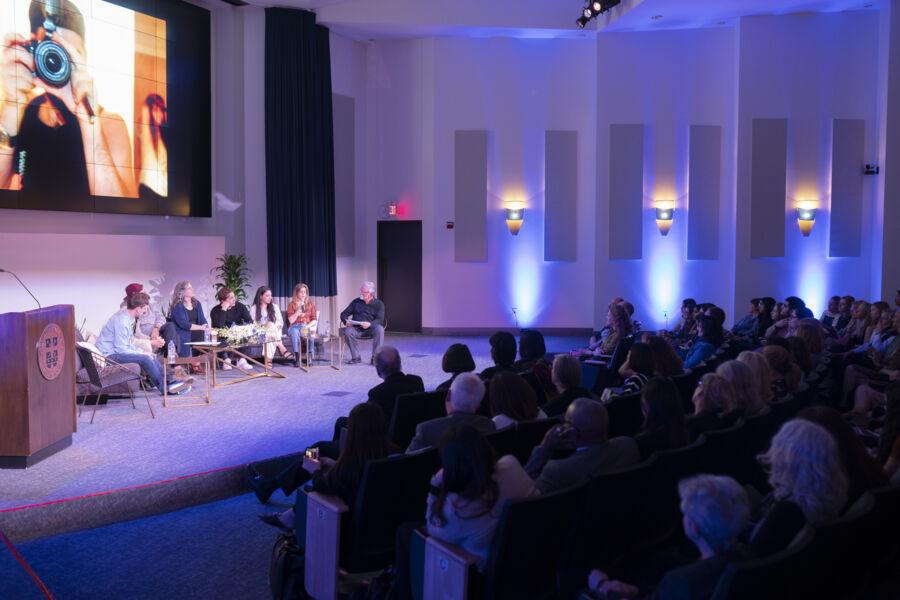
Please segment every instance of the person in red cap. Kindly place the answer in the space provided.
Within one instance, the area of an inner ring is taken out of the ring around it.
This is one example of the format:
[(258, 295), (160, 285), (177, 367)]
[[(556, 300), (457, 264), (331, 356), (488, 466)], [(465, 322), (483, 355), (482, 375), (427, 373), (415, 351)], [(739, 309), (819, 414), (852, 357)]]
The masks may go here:
[[(134, 341), (136, 346), (145, 353), (152, 354), (165, 346), (166, 342), (160, 334), (161, 327), (165, 325), (166, 321), (161, 312), (155, 307), (150, 306), (148, 310), (137, 317), (134, 333)], [(129, 283), (125, 289), (125, 297), (119, 308), (125, 308), (128, 300), (132, 295), (143, 292), (144, 286), (139, 283)]]

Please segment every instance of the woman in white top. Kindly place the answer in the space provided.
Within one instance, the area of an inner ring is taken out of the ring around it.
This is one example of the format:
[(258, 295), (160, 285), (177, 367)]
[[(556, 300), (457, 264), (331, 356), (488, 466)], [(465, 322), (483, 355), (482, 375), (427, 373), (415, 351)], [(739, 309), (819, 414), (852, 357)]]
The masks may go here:
[(483, 572), (485, 567), (491, 543), (505, 500), (528, 497), (538, 493), (532, 480), (513, 456), (507, 455), (495, 460), (493, 449), (482, 434), (469, 425), (453, 426), (444, 434), (439, 446), (443, 468), (437, 472), (431, 482), (432, 490), (427, 499), (426, 522), (428, 534), (448, 543), (457, 545), (478, 558), (476, 567)]
[(268, 342), (265, 346), (265, 358), (271, 358), (277, 348), (280, 356), (289, 359), (293, 359), (294, 355), (286, 349), (282, 342), (283, 318), (280, 309), (273, 304), (273, 295), (271, 289), (265, 286), (261, 286), (257, 290), (251, 310), (251, 316), (256, 324), (265, 326)]
[(489, 395), (492, 418), (498, 430), (515, 424), (519, 422), (547, 418), (546, 414), (538, 407), (536, 394), (531, 386), (518, 374), (510, 372), (500, 372), (491, 379), (489, 386)]

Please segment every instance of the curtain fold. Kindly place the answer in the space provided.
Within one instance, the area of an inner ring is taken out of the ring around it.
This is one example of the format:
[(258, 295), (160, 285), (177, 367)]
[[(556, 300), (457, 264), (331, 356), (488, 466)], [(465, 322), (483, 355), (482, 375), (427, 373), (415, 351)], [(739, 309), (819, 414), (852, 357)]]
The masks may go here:
[(335, 208), (332, 103), (329, 30), (315, 23), (315, 15), (307, 11), (281, 8), (266, 8), (265, 78), (266, 193), (268, 278), (274, 296), (290, 298), (295, 283), (306, 282), (313, 297), (336, 296)]

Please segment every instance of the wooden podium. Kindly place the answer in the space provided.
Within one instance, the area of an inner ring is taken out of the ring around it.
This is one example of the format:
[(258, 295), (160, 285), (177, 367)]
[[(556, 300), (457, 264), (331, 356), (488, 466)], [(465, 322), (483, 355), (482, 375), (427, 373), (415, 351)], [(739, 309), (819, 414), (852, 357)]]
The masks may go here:
[(70, 445), (76, 428), (75, 377), (76, 352), (75, 345), (74, 309), (73, 305), (57, 305), (27, 312), (0, 314), (0, 468), (26, 468)]

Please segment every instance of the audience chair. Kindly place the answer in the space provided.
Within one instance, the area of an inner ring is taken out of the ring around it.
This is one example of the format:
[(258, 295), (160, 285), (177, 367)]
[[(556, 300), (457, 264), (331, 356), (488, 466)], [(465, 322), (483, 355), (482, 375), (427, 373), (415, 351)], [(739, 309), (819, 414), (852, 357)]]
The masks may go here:
[[(484, 574), (478, 574), (474, 567), (475, 558), (461, 551), (458, 547), (429, 537), (426, 542), (424, 581), (424, 600), (465, 600), (473, 597), (487, 599), (507, 600), (557, 598), (557, 560), (560, 556), (583, 503), (586, 486), (582, 485), (567, 490), (531, 498), (508, 501), (503, 508), (493, 539)], [(469, 594), (473, 584), (480, 593)]]
[(613, 387), (617, 385), (621, 382), (621, 377), (618, 372), (620, 368), (627, 358), (628, 353), (636, 338), (635, 334), (621, 339), (612, 354), (607, 361), (601, 363), (602, 368), (598, 372), (593, 388), (588, 388), (600, 395), (606, 387)]
[(364, 573), (386, 568), (394, 558), (395, 538), (398, 527), (409, 520), (423, 521), (431, 477), (441, 467), (436, 449), (428, 449), (420, 452), (366, 462), (354, 506), (350, 508), (338, 498), (313, 492), (308, 495), (305, 564), (305, 585), (309, 596), (321, 600), (337, 599), (339, 572)]
[(813, 552), (815, 533), (812, 527), (806, 526), (797, 536), (789, 547), (778, 553), (767, 557), (729, 564), (720, 578), (710, 600), (790, 600), (815, 598), (813, 591), (814, 582), (820, 576)]
[(641, 392), (613, 397), (605, 406), (609, 417), (609, 437), (632, 436), (638, 433), (642, 426), (644, 418), (641, 406)]
[[(144, 395), (152, 418), (156, 418), (147, 391), (144, 387), (140, 366), (132, 363), (124, 364), (118, 363), (108, 358), (104, 359), (106, 364), (101, 372), (96, 365), (94, 353), (89, 349), (76, 345), (77, 355), (89, 377), (90, 384), (97, 392), (90, 423), (93, 422), (103, 392), (120, 384), (135, 381)], [(85, 405), (90, 395), (85, 396), (79, 411), (79, 418), (82, 413)], [(134, 399), (134, 392), (130, 391), (129, 396), (132, 406), (136, 410)]]
[(699, 439), (705, 439), (706, 450), (703, 456), (703, 472), (715, 474), (722, 474), (735, 476), (736, 472), (735, 458), (740, 454), (740, 443), (739, 432), (743, 429), (744, 421), (740, 418), (735, 424), (728, 428), (704, 432)]
[[(529, 385), (534, 391), (537, 397), (537, 403), (540, 408), (545, 405), (547, 401), (546, 392), (537, 375), (532, 371), (526, 371), (519, 374)], [(483, 401), (482, 406), (486, 403)]]
[(697, 385), (699, 378), (695, 371), (688, 369), (683, 374), (675, 376), (672, 379), (678, 389), (682, 402), (684, 411), (686, 416), (694, 413), (694, 406), (692, 400), (693, 394)]
[(389, 434), (394, 443), (401, 448), (406, 449), (414, 436), (417, 425), (426, 421), (442, 417), (447, 415), (445, 406), (446, 390), (426, 392), (399, 395), (396, 399), (393, 413), (390, 418)]
[(514, 454), (516, 446), (516, 429), (515, 425), (511, 425), (487, 435), (486, 438), (493, 448), (498, 458), (505, 455)]
[(545, 435), (548, 430), (562, 421), (559, 417), (520, 422), (516, 426), (516, 437), (514, 454), (521, 464), (525, 464), (530, 456), (534, 448), (542, 442)]
[(865, 543), (870, 546), (872, 557), (868, 579), (865, 584), (866, 590), (859, 596), (865, 598), (887, 598), (897, 590), (900, 583), (900, 572), (897, 568), (900, 563), (900, 495), (900, 484), (876, 489), (870, 492), (874, 500), (872, 522), (878, 530), (877, 535), (872, 535)]

